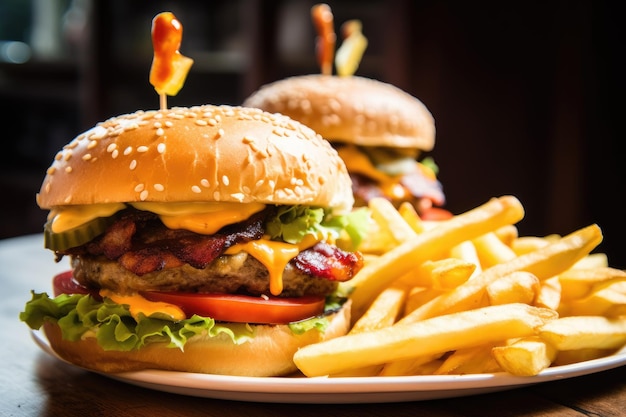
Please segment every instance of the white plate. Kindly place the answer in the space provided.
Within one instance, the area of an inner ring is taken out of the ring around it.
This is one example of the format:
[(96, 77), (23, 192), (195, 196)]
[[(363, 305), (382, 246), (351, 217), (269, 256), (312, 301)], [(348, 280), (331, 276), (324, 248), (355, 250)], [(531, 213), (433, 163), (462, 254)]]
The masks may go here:
[[(568, 365), (548, 368), (535, 377), (518, 377), (506, 373), (461, 375), (386, 377), (307, 378), (303, 377), (243, 377), (151, 370), (113, 374), (101, 374), (107, 377), (134, 385), (161, 391), (200, 397), (242, 401), (285, 403), (371, 403), (413, 401), (456, 397), (500, 391), (556, 380), (590, 374), (618, 367), (626, 364), (626, 347), (619, 352), (609, 357)], [(60, 359), (50, 347), (47, 340), (41, 332), (33, 331), (33, 338), (44, 351)]]

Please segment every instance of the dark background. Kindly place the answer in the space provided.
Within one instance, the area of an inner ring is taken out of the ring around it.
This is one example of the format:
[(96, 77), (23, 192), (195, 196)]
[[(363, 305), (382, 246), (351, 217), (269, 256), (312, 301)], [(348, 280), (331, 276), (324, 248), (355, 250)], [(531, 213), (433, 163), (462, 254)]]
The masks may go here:
[[(621, 119), (624, 108), (624, 33), (617, 2), (589, 1), (460, 2), (444, 1), (328, 1), (334, 13), (336, 31), (345, 20), (359, 18), (370, 43), (357, 74), (392, 83), (422, 100), (434, 114), (438, 138), (433, 152), (448, 199), (447, 208), (457, 213), (470, 209), (497, 195), (513, 194), (525, 205), (526, 217), (518, 226), (522, 235), (566, 234), (594, 222), (600, 224), (606, 237), (598, 250), (608, 253), (611, 266), (626, 268), (622, 239), (626, 232), (623, 206), (625, 170)], [(46, 215), (35, 205), (35, 194), (56, 151), (79, 133), (104, 118), (141, 109), (158, 108), (158, 98), (147, 79), (152, 57), (150, 30), (151, 18), (161, 11), (173, 11), (184, 26), (182, 53), (195, 59), (183, 90), (168, 100), (168, 105), (239, 104), (260, 85), (286, 76), (319, 72), (314, 55), (314, 31), (310, 17), (311, 1), (223, 0), (219, 1), (53, 0), (44, 3), (56, 10), (37, 10), (34, 2), (0, 0), (0, 120), (2, 147), (0, 154), (0, 238), (40, 232)], [(21, 41), (31, 47), (31, 58), (22, 63), (10, 62), (5, 41)]]

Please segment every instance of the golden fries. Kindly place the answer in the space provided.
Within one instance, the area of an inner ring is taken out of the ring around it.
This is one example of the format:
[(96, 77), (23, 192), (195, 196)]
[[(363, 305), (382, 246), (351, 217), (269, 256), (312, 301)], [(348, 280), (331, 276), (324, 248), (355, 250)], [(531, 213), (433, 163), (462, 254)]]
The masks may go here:
[(557, 318), (556, 312), (523, 304), (510, 304), (499, 306), (493, 306), (436, 317), (407, 325), (397, 325), (373, 331), (349, 335), (306, 346), (296, 352), (293, 359), (300, 370), (307, 376), (322, 376), (394, 361), (443, 353), (449, 351), (476, 346), (514, 337), (520, 337), (534, 334), (536, 329)]
[(426, 261), (412, 271), (400, 278), (397, 282), (406, 285), (414, 287), (431, 287), (438, 290), (447, 290), (455, 288), (459, 285), (468, 280), (472, 275), (476, 268), (475, 264), (455, 258), (445, 258), (445, 259), (434, 261)]
[(304, 375), (337, 377), (362, 376), (440, 375), (505, 372), (522, 376), (536, 375), (549, 367), (599, 358), (626, 348), (626, 271), (610, 268), (605, 254), (590, 252), (602, 241), (602, 232), (595, 223), (564, 236), (554, 234), (543, 237), (520, 236), (515, 223), (523, 217), (524, 209), (516, 198), (505, 196), (447, 220), (436, 222), (422, 221), (411, 205), (405, 204), (396, 210), (387, 200), (374, 199), (369, 205), (373, 227), (367, 245), (365, 266), (344, 289), (351, 290), (353, 326), (347, 335), (299, 349), (293, 360)]
[(539, 330), (539, 336), (546, 341), (559, 350), (573, 350), (589, 348), (604, 349), (615, 349), (623, 346), (626, 342), (626, 317), (615, 318), (613, 319), (600, 316), (573, 316), (561, 318), (545, 325)]
[(460, 349), (455, 351), (447, 357), (433, 373), (437, 375), (462, 374), (468, 374), (489, 373), (498, 372), (502, 370), (500, 366), (495, 360), (491, 350), (495, 349), (493, 344), (486, 345), (465, 349)]
[(478, 237), (472, 240), (476, 249), (480, 263), (485, 268), (487, 268), (498, 264), (503, 263), (515, 258), (516, 256), (515, 252), (501, 240), (497, 237), (495, 233), (491, 232)]
[(523, 217), (524, 211), (520, 201), (510, 195), (504, 197), (493, 199), (479, 207), (462, 214), (455, 216), (432, 229), (425, 231), (382, 255), (374, 261), (366, 264), (352, 281), (355, 289), (351, 297), (353, 301), (353, 307), (352, 312), (355, 320), (361, 316), (376, 296), (397, 278), (407, 273), (413, 266), (418, 265), (427, 260), (440, 259), (453, 247), (466, 240), (470, 240), (504, 225), (516, 223)]
[(547, 279), (567, 269), (580, 259), (585, 256), (600, 243), (602, 236), (600, 229), (595, 225), (591, 225), (562, 238), (557, 241), (535, 251), (515, 258), (505, 263), (496, 265), (486, 270), (478, 276), (453, 290), (438, 297), (412, 312), (409, 316), (404, 317), (400, 322), (408, 323), (443, 314), (470, 309), (484, 305), (485, 291), (487, 286), (504, 276), (517, 271), (526, 271), (532, 273), (540, 279)]
[(353, 326), (350, 331), (351, 334), (375, 330), (393, 325), (402, 310), (406, 296), (406, 290), (399, 286), (393, 286), (382, 291), (380, 295), (376, 298), (367, 311)]
[(390, 201), (381, 197), (370, 199), (368, 205), (371, 211), (372, 218), (388, 232), (398, 244), (404, 242), (416, 236), (416, 232), (411, 227), (405, 220), (401, 214), (396, 210)]
[(557, 352), (555, 348), (538, 337), (534, 336), (517, 340), (505, 346), (499, 346), (492, 349), (493, 356), (502, 369), (514, 375), (527, 376), (537, 375), (541, 371), (550, 366), (556, 357)]
[(533, 304), (540, 290), (540, 282), (537, 277), (530, 273), (521, 271), (517, 271), (502, 277), (502, 278), (487, 285), (486, 290), (488, 300), (490, 305), (497, 305), (513, 303), (518, 303)]

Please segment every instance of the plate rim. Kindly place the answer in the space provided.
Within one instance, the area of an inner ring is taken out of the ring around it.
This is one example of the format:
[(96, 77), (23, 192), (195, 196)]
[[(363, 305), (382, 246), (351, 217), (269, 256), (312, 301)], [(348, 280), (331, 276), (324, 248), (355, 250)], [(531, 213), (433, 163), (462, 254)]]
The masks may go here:
[[(335, 378), (321, 377), (258, 377), (205, 374), (160, 370), (146, 370), (118, 373), (95, 372), (101, 375), (118, 381), (156, 390), (201, 397), (243, 401), (317, 403), (389, 402), (455, 397), (519, 388), (555, 380), (560, 380), (599, 372), (626, 365), (626, 347), (610, 356), (572, 364), (550, 367), (535, 376), (514, 376), (505, 372), (461, 375), (429, 375), (377, 377), (339, 377)], [(56, 354), (41, 331), (31, 330), (32, 338), (43, 351), (64, 362), (74, 366)], [(352, 394), (352, 398), (346, 398), (345, 394)], [(356, 399), (353, 395), (366, 396)]]

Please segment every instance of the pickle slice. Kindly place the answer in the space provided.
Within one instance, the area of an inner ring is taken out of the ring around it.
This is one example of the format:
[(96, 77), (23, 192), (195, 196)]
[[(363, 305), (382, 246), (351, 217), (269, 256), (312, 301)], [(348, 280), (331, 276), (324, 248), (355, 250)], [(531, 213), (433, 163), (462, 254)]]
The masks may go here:
[(44, 229), (44, 247), (56, 251), (61, 251), (84, 244), (88, 242), (105, 231), (107, 227), (114, 222), (115, 216), (108, 217), (98, 217), (72, 229), (58, 233), (52, 232), (51, 219), (46, 223)]

